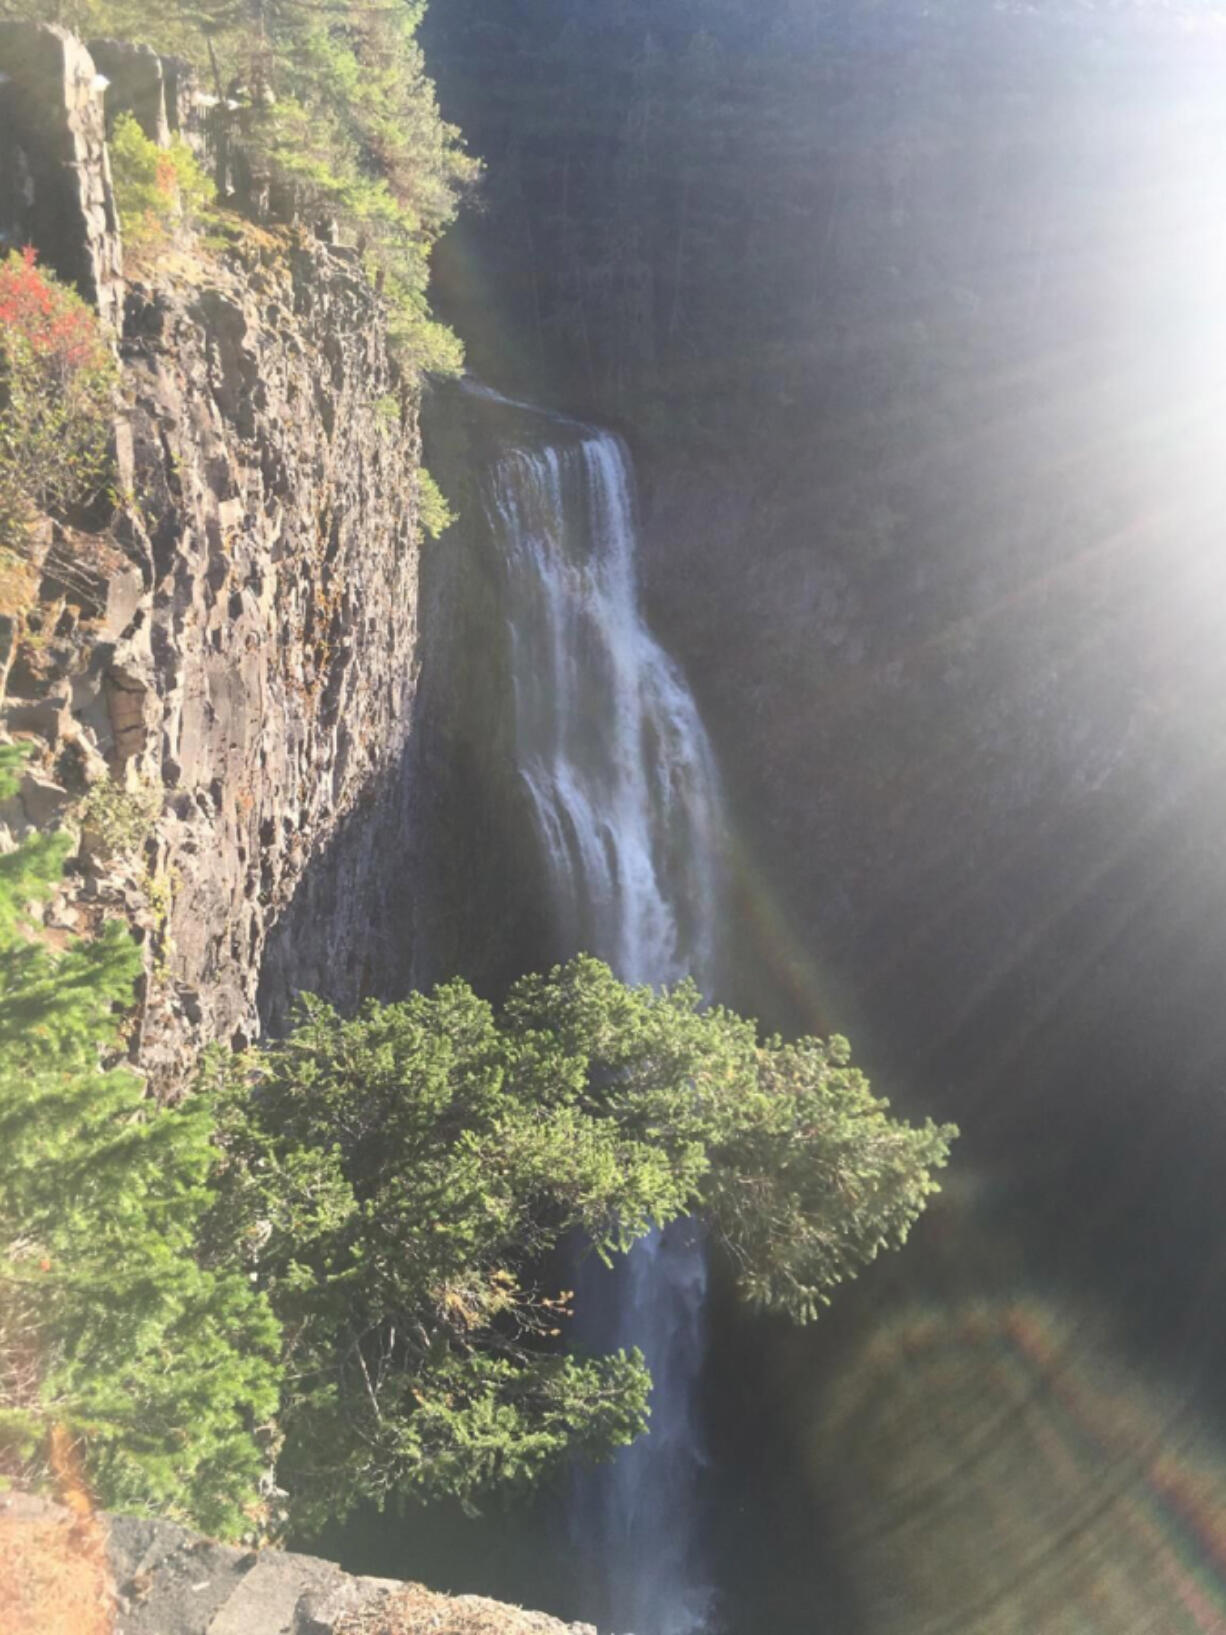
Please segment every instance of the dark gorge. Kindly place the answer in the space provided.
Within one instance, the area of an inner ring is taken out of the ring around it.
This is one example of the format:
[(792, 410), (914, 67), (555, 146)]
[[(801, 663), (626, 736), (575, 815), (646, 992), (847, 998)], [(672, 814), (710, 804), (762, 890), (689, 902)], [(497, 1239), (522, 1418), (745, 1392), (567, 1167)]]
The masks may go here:
[[(733, 1630), (1217, 1627), (1212, 1494), (1220, 1493), (1223, 1080), (1226, 1034), (1215, 998), (1226, 947), (1221, 679), (1224, 321), (1222, 34), (1211, 17), (1184, 11), (942, 8), (523, 5), (504, 19), (473, 0), (437, 8), (426, 33), (444, 105), (489, 162), (485, 209), (463, 221), (438, 254), (439, 301), (466, 336), (473, 369), (503, 391), (619, 429), (639, 466), (644, 597), (655, 629), (684, 665), (714, 744), (729, 810), (722, 991), (771, 1026), (849, 1033), (878, 1085), (906, 1107), (935, 1107), (964, 1130), (944, 1197), (901, 1258), (865, 1275), (811, 1333), (747, 1321), (715, 1289), (702, 1403), (711, 1452), (706, 1524)], [(502, 869), (511, 906), (535, 860), (525, 793), (467, 808), (476, 835), (517, 810), (525, 865)], [(528, 942), (547, 948), (552, 928), (512, 911)], [(438, 405), (430, 434), (455, 443), (454, 412)]]

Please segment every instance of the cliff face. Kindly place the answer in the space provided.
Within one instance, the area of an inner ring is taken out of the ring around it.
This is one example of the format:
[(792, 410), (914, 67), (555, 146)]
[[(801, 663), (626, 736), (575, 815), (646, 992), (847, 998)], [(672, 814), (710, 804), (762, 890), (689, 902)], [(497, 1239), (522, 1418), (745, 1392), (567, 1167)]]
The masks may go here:
[[(392, 926), (384, 879), (402, 876), (406, 836), (405, 764), (416, 678), (418, 552), (415, 491), (419, 459), (416, 401), (387, 355), (383, 307), (352, 252), (285, 229), (235, 225), (223, 251), (184, 241), (161, 256), (156, 277), (119, 284), (121, 260), (92, 61), (80, 43), (54, 29), (7, 29), (0, 173), (26, 177), (5, 218), (11, 242), (34, 233), (44, 260), (97, 296), (96, 267), (108, 269), (103, 313), (113, 316), (124, 384), (118, 434), (120, 513), (102, 531), (47, 525), (32, 549), (39, 587), (32, 606), (9, 611), (2, 725), (36, 749), (21, 799), (3, 814), (9, 835), (56, 816), (85, 829), (70, 890), (50, 913), (63, 930), (87, 929), (102, 911), (124, 911), (144, 933), (149, 954), (139, 1058), (160, 1084), (174, 1084), (203, 1041), (250, 1039), (259, 1029), (258, 1007), (280, 1020), (295, 987), (313, 987), (345, 1002), (376, 985), (395, 987), (407, 967), (408, 926)], [(62, 167), (38, 168), (53, 138), (73, 154), (74, 206), (62, 199)]]
[[(126, 713), (112, 751), (164, 785), (168, 804), (157, 866), (173, 880), (165, 936), (165, 1013), (149, 1019), (173, 1040), (181, 1016), (208, 1038), (250, 1033), (268, 936), (358, 808), (379, 819), (364, 836), (368, 851), (385, 850), (394, 869), (396, 799), (387, 799), (406, 748), (415, 680), (417, 553), (414, 496), (418, 454), (416, 420), (385, 355), (380, 305), (350, 251), (300, 243), (241, 249), (226, 265), (128, 293), (122, 350), (132, 399), (132, 490), (140, 499), (139, 543), (148, 582), (144, 600), (112, 656), (109, 675)], [(297, 914), (292, 942), (282, 935), (264, 979), (266, 1002), (277, 1010), (301, 977), (350, 999), (371, 975), (367, 939), (379, 900), (357, 895), (319, 916)]]
[[(124, 278), (96, 62), (82, 44), (56, 28), (0, 28), (0, 245), (34, 243), (42, 260), (96, 302), (121, 364), (115, 507), (65, 523), (42, 519), (24, 553), (0, 553), (0, 741), (20, 740), (31, 750), (18, 794), (0, 808), (0, 849), (57, 822), (78, 838), (64, 887), (44, 913), (50, 941), (92, 932), (103, 918), (126, 917), (145, 944), (147, 969), (131, 1051), (160, 1094), (180, 1094), (202, 1044), (241, 1042), (284, 1021), (293, 992), (307, 987), (345, 1005), (367, 993), (404, 991), (414, 952), (410, 765), (418, 674), (418, 400), (388, 355), (384, 307), (354, 252), (286, 227), (227, 219), (222, 248), (180, 234), (151, 275)], [(485, 1600), (345, 1574), (331, 1563), (287, 1552), (230, 1549), (153, 1519), (93, 1517), (78, 1492), (73, 1513), (15, 1493), (0, 1497), (0, 1553), (9, 1569), (4, 1588), (21, 1628), (229, 1635), (594, 1635), (594, 1631)], [(110, 41), (106, 116), (132, 106), (150, 136), (207, 129), (182, 70)]]
[(96, 303), (104, 323), (113, 330), (119, 326), (122, 302), (121, 257), (105, 137), (104, 103), (96, 82), (97, 65), (80, 40), (61, 29), (0, 20), (0, 53), (7, 78), (0, 87), (0, 149), (5, 159), (0, 171), (0, 243), (33, 243), (53, 266)]

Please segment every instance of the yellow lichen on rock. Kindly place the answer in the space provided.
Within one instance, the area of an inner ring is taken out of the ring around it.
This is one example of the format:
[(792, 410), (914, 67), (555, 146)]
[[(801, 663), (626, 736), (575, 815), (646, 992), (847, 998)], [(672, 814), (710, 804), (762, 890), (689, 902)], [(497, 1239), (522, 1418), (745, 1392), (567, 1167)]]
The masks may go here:
[(483, 1597), (467, 1595), (453, 1597), (432, 1591), (419, 1584), (409, 1584), (383, 1599), (366, 1605), (336, 1627), (336, 1635), (596, 1635), (591, 1625), (566, 1625), (547, 1615), (515, 1608)]

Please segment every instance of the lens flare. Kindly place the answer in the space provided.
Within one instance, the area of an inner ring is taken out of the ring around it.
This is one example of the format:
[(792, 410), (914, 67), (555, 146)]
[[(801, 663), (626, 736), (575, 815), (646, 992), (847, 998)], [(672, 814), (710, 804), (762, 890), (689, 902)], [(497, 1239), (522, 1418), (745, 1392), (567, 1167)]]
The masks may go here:
[(1226, 1463), (1185, 1401), (1148, 1383), (1113, 1345), (1104, 1326), (1079, 1317), (1052, 1298), (1019, 1297), (914, 1308), (883, 1325), (861, 1344), (830, 1393), (812, 1444), (818, 1469), (829, 1474), (842, 1533), (862, 1594), (866, 1626), (879, 1635), (905, 1630), (908, 1635), (1092, 1635), (1193, 1635), (1226, 1629)]
[(107, 1562), (105, 1524), (95, 1513), (69, 1435), (57, 1426), (51, 1434), (50, 1460), (61, 1502), (60, 1506), (16, 1492), (0, 1497), (0, 1635), (112, 1635), (115, 1599)]

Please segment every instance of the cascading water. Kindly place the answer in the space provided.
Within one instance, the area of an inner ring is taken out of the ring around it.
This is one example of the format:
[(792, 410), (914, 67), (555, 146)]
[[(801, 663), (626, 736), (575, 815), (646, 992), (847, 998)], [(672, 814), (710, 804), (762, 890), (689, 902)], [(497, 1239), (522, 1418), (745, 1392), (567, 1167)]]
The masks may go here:
[[(608, 432), (534, 415), (539, 438), (505, 450), (492, 469), (490, 519), (505, 550), (518, 770), (528, 788), (556, 902), (563, 954), (584, 950), (605, 959), (625, 982), (659, 984), (690, 975), (710, 991), (718, 900), (720, 804), (713, 756), (693, 699), (678, 669), (649, 633), (639, 612), (635, 565), (637, 534), (630, 456), (620, 440)], [(599, 1349), (639, 1346), (653, 1374), (651, 1432), (581, 1484), (575, 1502), (577, 1541), (600, 1581), (598, 1614), (610, 1628), (639, 1635), (695, 1635), (710, 1628), (710, 1594), (701, 1562), (697, 1520), (703, 1449), (694, 1400), (703, 1354), (704, 1254), (695, 1228), (684, 1222), (642, 1242), (614, 1272), (591, 1271), (581, 1283), (576, 1325), (581, 1339)]]

